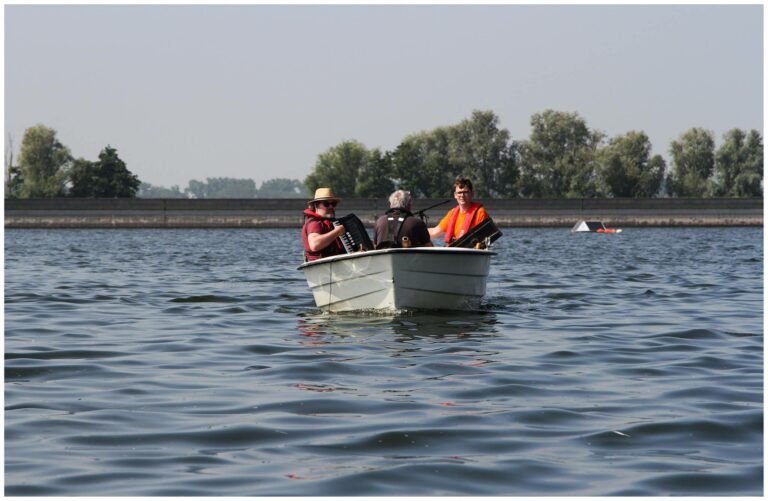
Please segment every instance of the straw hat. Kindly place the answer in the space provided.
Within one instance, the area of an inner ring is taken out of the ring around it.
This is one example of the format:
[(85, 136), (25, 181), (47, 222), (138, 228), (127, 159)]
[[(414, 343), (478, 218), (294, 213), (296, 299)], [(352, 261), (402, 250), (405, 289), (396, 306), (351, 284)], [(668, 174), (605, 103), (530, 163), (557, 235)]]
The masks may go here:
[(322, 201), (334, 201), (338, 204), (342, 199), (335, 197), (331, 188), (317, 188), (315, 192), (314, 199), (307, 202), (310, 204)]

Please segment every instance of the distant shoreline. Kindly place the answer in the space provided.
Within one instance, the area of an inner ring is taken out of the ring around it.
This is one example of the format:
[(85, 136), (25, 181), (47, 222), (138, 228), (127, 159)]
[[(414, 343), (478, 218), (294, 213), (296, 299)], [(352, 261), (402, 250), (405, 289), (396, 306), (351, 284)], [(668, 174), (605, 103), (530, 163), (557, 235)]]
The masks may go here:
[[(5, 228), (300, 228), (304, 222), (302, 212), (306, 205), (306, 199), (88, 199), (63, 198), (59, 199), (5, 199)], [(481, 200), (498, 227), (572, 227), (578, 220), (598, 220), (610, 227), (763, 226), (763, 198), (737, 199), (691, 199), (667, 198), (663, 199), (497, 199)], [(352, 198), (343, 200), (337, 210), (339, 216), (354, 213), (369, 227), (389, 207), (385, 198), (369, 199)], [(428, 211), (429, 225), (435, 225), (456, 202), (452, 201)], [(414, 203), (414, 212), (433, 205), (444, 199), (416, 199)]]

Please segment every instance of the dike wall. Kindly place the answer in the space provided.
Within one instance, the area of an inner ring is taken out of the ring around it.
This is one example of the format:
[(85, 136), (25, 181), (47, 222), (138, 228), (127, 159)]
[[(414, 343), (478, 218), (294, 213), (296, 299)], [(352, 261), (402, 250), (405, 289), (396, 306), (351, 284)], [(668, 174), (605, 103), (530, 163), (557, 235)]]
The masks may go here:
[[(302, 211), (306, 206), (306, 199), (87, 199), (62, 198), (58, 199), (6, 199), (4, 208), (5, 228), (299, 228), (303, 223)], [(763, 226), (763, 198), (739, 199), (667, 199), (507, 199), (481, 200), (498, 227), (572, 227), (578, 220), (599, 220), (609, 227), (753, 226)], [(337, 209), (337, 215), (355, 214), (371, 228), (377, 216), (383, 214), (388, 208), (387, 200), (382, 198), (373, 199), (345, 198)], [(455, 202), (445, 204), (427, 211), (429, 225), (434, 226)], [(418, 199), (413, 202), (415, 212), (447, 199)]]

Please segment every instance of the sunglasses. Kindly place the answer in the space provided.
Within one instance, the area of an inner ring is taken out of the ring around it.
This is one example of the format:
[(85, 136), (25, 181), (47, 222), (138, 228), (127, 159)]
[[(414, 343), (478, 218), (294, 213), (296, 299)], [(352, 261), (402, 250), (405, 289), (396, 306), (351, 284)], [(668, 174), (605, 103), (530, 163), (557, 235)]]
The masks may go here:
[(325, 207), (329, 207), (332, 208), (336, 207), (337, 203), (338, 202), (328, 202), (322, 201), (318, 204), (321, 205)]

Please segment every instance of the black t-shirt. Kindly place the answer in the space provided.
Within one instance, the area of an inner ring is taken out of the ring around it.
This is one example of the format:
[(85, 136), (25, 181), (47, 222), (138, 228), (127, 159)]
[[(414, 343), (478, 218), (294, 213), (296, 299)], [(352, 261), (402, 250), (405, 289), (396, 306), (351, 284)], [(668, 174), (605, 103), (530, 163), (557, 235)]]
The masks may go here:
[[(374, 246), (378, 247), (380, 243), (386, 240), (394, 240), (399, 222), (397, 218), (401, 217), (405, 218), (402, 224), (399, 234), (401, 242), (397, 242), (400, 246), (404, 235), (410, 239), (412, 247), (423, 246), (431, 241), (426, 225), (420, 218), (403, 212), (394, 211), (378, 218), (375, 224), (374, 233)], [(389, 235), (389, 217), (394, 217), (394, 223), (393, 233)]]

